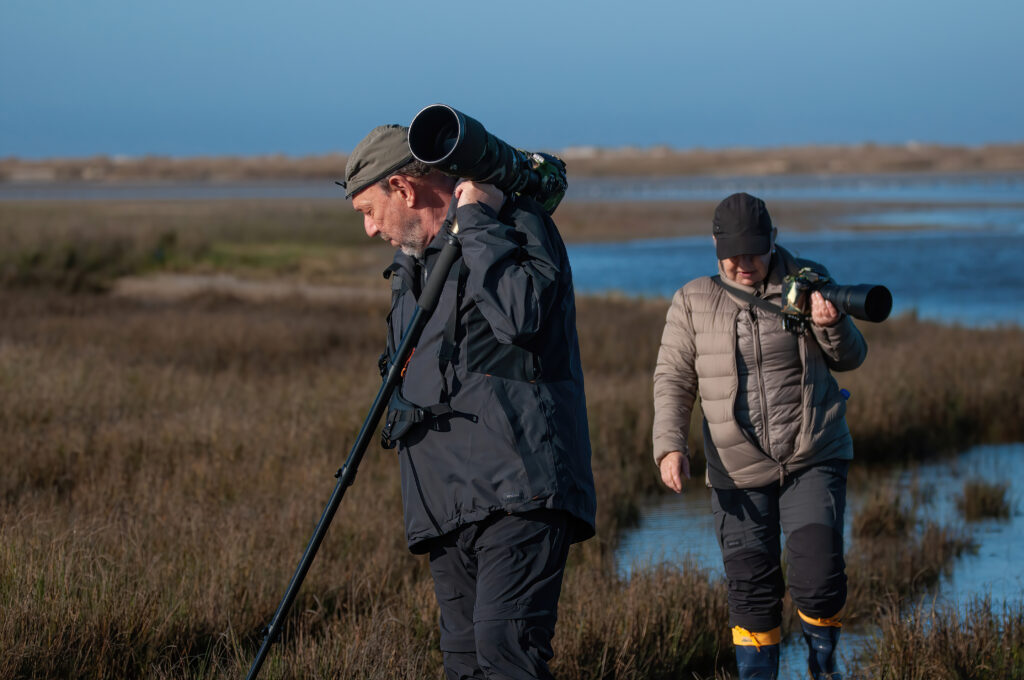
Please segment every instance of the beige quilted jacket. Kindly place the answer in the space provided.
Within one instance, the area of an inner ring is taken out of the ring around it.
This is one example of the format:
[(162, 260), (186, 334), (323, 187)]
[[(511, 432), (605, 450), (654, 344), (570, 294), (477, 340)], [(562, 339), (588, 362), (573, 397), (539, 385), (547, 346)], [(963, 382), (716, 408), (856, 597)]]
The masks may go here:
[[(654, 457), (657, 464), (670, 451), (688, 452), (689, 422), (696, 398), (699, 394), (704, 415), (703, 428), (708, 481), (715, 488), (752, 488), (782, 481), (787, 473), (827, 459), (850, 459), (853, 455), (851, 435), (845, 420), (845, 401), (831, 372), (855, 369), (866, 358), (866, 342), (849, 317), (845, 316), (833, 327), (815, 327), (798, 337), (782, 330), (780, 317), (753, 306), (726, 291), (708, 276), (692, 280), (675, 293), (667, 316), (654, 377)], [(794, 257), (778, 246), (767, 281), (757, 291), (720, 277), (723, 284), (759, 295), (778, 305), (784, 276), (806, 265), (827, 274), (821, 265)]]

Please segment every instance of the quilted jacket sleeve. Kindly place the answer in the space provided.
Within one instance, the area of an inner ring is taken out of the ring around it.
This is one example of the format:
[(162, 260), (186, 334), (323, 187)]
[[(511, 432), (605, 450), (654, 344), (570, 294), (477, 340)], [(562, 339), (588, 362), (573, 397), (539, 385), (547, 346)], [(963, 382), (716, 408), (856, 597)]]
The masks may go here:
[(691, 416), (697, 392), (697, 375), (695, 369), (695, 344), (691, 313), (682, 288), (675, 293), (668, 311), (653, 379), (654, 407), (653, 442), (655, 463), (659, 464), (667, 453), (678, 450), (689, 456), (687, 440)]

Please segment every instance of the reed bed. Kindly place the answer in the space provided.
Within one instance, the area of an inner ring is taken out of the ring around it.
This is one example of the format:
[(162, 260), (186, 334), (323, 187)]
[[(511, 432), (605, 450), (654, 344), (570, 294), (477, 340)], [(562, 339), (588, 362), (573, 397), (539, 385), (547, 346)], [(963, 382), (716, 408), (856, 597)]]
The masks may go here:
[(365, 280), (372, 273), (377, 273), (389, 262), (385, 248), (369, 248), (358, 214), (342, 201), (275, 201), (7, 202), (0, 206), (0, 285), (7, 287), (42, 287), (73, 292), (107, 291), (118, 277), (159, 271), (205, 273), (228, 271), (250, 277), (293, 277), (309, 282), (346, 283)]
[[(355, 300), (338, 307), (297, 300), (260, 304), (210, 296), (177, 303), (138, 302), (102, 296), (17, 290), (0, 293), (0, 439), (6, 470), (0, 481), (0, 605), (5, 613), (0, 624), (0, 677), (221, 677), (242, 675), (309, 535), (377, 385), (375, 363), (383, 328), (383, 303)], [(665, 302), (581, 298), (579, 312), (600, 508), (598, 538), (573, 549), (556, 646), (560, 678), (670, 678), (685, 668), (708, 675), (728, 665), (723, 585), (688, 567), (651, 569), (622, 582), (611, 563), (617, 534), (634, 520), (639, 502), (660, 488), (650, 456), (650, 379)], [(300, 594), (285, 637), (265, 669), (266, 677), (437, 677), (436, 610), (425, 562), (409, 555), (403, 544), (396, 467), (387, 452), (370, 451)], [(922, 562), (896, 555), (935, 553), (950, 541), (940, 529), (919, 532), (912, 546), (892, 536), (914, 531), (909, 522), (880, 536), (858, 536), (851, 547), (851, 602), (867, 613), (880, 592), (909, 593), (922, 583)], [(937, 351), (960, 332), (907, 319), (893, 322)], [(892, 426), (861, 415), (853, 430), (867, 435)], [(879, 373), (889, 370), (869, 363), (862, 371)], [(981, 338), (1007, 331), (976, 331)]]
[(1011, 517), (1012, 505), (1008, 497), (1009, 486), (1007, 482), (992, 483), (982, 479), (969, 479), (965, 481), (962, 493), (956, 498), (957, 506), (967, 521), (977, 521), (990, 518), (1005, 519)]
[(905, 608), (894, 606), (887, 609), (881, 618), (881, 632), (865, 665), (869, 677), (888, 680), (1019, 680), (1024, 677), (1024, 606), (1020, 603), (998, 606), (986, 599), (974, 599), (961, 606), (924, 607), (920, 606)]
[(927, 509), (912, 498), (908, 499), (893, 486), (887, 486), (876, 492), (853, 517), (852, 534), (847, 553), (848, 597), (843, 616), (844, 622), (853, 623), (869, 619), (880, 609), (894, 602), (901, 602), (933, 589), (948, 571), (954, 558), (974, 550), (976, 545), (969, 533), (961, 528), (944, 526), (928, 518)]
[[(201, 274), (228, 273), (256, 279), (287, 279), (313, 283), (360, 285), (372, 280), (390, 262), (390, 249), (365, 237), (360, 216), (340, 196), (334, 200), (74, 201), (7, 201), (0, 203), (0, 286), (41, 287), (72, 291), (108, 291), (118, 277), (156, 272)], [(656, 201), (624, 202), (566, 201), (559, 207), (558, 226), (567, 241), (600, 241), (707, 234), (715, 202), (678, 202)], [(819, 228), (856, 208), (863, 211), (872, 207), (844, 203), (774, 202), (772, 213), (785, 232)]]
[[(363, 246), (358, 221), (344, 205), (227, 202), (195, 204), (6, 204), (0, 214), (0, 455), (6, 463), (0, 497), (0, 678), (217, 678), (242, 676), (307, 541), (376, 389), (386, 296), (356, 296), (328, 306), (300, 297), (264, 302), (208, 294), (175, 301), (137, 300), (81, 292), (106, 290), (123, 273), (227, 271), (255, 277), (340, 283), (373, 281), (388, 258), (388, 249)], [(619, 533), (636, 520), (640, 503), (663, 490), (650, 457), (651, 377), (667, 301), (582, 297), (579, 319), (599, 502), (598, 537), (572, 549), (555, 646), (559, 678), (665, 678), (693, 672), (707, 677), (730, 667), (723, 585), (690, 565), (647, 569), (624, 581), (616, 574), (613, 557)], [(389, 452), (369, 452), (296, 602), (284, 636), (263, 671), (266, 678), (330, 677), (439, 678), (435, 606), (426, 561), (410, 556), (403, 543), (398, 472)], [(871, 348), (866, 366), (840, 379), (853, 393), (848, 412), (861, 462), (921, 458), (972, 443), (1021, 440), (1024, 430), (1019, 388), (1024, 371), (1024, 330), (950, 328), (907, 317), (864, 328)], [(893, 499), (884, 496), (861, 523), (850, 550), (851, 612), (865, 616), (884, 594), (898, 599), (927, 586), (960, 549), (963, 538), (942, 527), (925, 528), (911, 515), (886, 523)], [(691, 428), (696, 476), (702, 473), (698, 421)]]

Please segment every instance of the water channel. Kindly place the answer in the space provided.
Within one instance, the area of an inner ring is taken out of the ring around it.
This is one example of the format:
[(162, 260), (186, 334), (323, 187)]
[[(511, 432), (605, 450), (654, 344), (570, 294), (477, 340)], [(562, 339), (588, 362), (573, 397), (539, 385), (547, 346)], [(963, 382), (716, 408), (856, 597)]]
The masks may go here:
[[(945, 525), (967, 526), (978, 545), (977, 552), (958, 557), (936, 591), (927, 593), (925, 597), (940, 604), (963, 605), (975, 596), (989, 596), (995, 604), (1024, 599), (1024, 528), (1024, 508), (1022, 504), (1024, 469), (1024, 444), (978, 446), (958, 456), (913, 467), (872, 470), (865, 480), (850, 484), (846, 519), (848, 535), (850, 521), (877, 487), (894, 484), (909, 497), (912, 484), (925, 491), (925, 505), (919, 509), (919, 516)], [(715, 537), (710, 507), (710, 491), (700, 482), (691, 482), (680, 495), (666, 494), (645, 505), (636, 528), (626, 531), (621, 539), (616, 558), (619, 572), (627, 578), (634, 570), (665, 562), (682, 565), (686, 561), (724, 579), (720, 553)], [(1008, 495), (1014, 511), (1008, 520), (994, 519), (965, 523), (955, 505), (967, 479), (979, 479), (992, 483), (1010, 483)], [(782, 678), (803, 677), (804, 653), (802, 641), (792, 637), (784, 644)], [(859, 647), (874, 642), (870, 628), (848, 628), (843, 632), (844, 659), (851, 661)]]

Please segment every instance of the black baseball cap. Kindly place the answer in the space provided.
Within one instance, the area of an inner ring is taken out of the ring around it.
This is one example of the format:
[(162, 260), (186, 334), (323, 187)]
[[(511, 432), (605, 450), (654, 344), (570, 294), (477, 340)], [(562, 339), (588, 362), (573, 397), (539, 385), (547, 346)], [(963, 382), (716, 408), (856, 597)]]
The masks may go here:
[(771, 237), (773, 226), (764, 201), (746, 193), (734, 193), (719, 203), (715, 210), (713, 220), (713, 231), (716, 241), (716, 254), (720, 260), (747, 254), (756, 255), (767, 253), (771, 248)]

